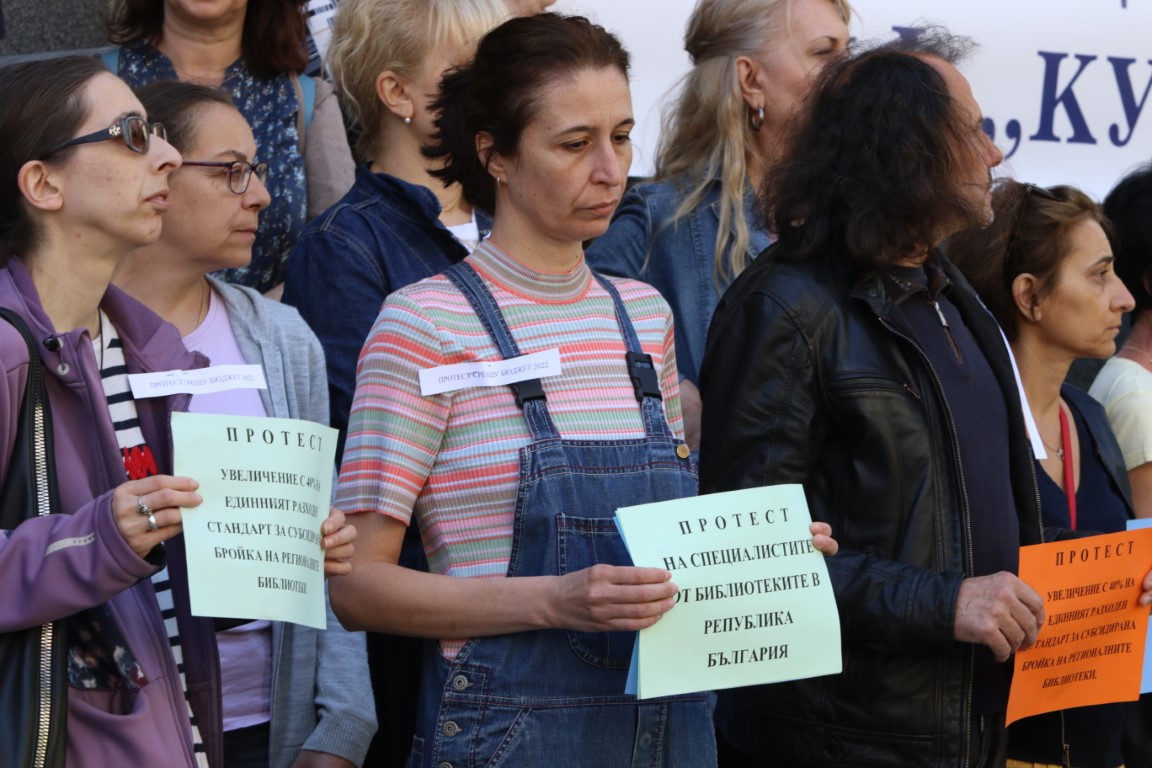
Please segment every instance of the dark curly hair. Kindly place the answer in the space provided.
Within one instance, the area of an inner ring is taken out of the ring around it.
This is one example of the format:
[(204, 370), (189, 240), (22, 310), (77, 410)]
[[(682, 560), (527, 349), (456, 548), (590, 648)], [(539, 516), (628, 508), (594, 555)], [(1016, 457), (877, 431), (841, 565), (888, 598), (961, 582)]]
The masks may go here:
[(1069, 186), (1045, 188), (1006, 179), (997, 182), (992, 194), (993, 222), (989, 225), (969, 228), (953, 235), (945, 245), (945, 254), (964, 274), (1012, 341), (1017, 339), (1020, 316), (1012, 291), (1013, 281), (1021, 274), (1033, 274), (1038, 280), (1037, 299), (1044, 297), (1058, 286), (1061, 264), (1070, 252), (1071, 244), (1068, 235), (1075, 226), (1085, 221), (1095, 221), (1108, 233), (1109, 226), (1100, 206), (1080, 190)]
[[(287, 73), (302, 73), (308, 62), (306, 43), (306, 25), (303, 13), (307, 0), (248, 0), (242, 36), (242, 57), (246, 68), (256, 77), (270, 79)], [(164, 0), (113, 0), (105, 23), (110, 42), (121, 45), (145, 41), (155, 45), (162, 38), (164, 14)]]
[(1152, 294), (1149, 290), (1148, 283), (1152, 266), (1152, 164), (1148, 164), (1125, 176), (1108, 195), (1103, 205), (1104, 212), (1112, 224), (1110, 240), (1114, 254), (1116, 272), (1135, 299), (1135, 305), (1132, 315), (1133, 319), (1152, 307)]
[[(441, 81), (439, 96), (431, 108), (438, 113), (436, 144), (423, 150), (429, 158), (446, 160), (444, 167), (432, 172), (446, 184), (461, 183), (465, 197), (474, 205), (492, 214), (495, 210), (495, 181), (486, 170), (491, 154), (515, 155), (523, 129), (536, 117), (540, 92), (556, 81), (582, 70), (615, 68), (627, 79), (630, 58), (616, 37), (583, 17), (543, 13), (512, 19), (493, 29), (480, 41), (473, 63), (449, 72)], [(492, 143), (483, 157), (477, 152), (475, 138), (482, 132), (492, 137)]]
[(972, 47), (970, 40), (930, 27), (913, 40), (897, 40), (829, 63), (785, 136), (783, 159), (765, 176), (761, 199), (768, 201), (767, 220), (780, 239), (779, 258), (801, 261), (828, 257), (845, 258), (863, 266), (922, 251), (935, 245), (942, 235), (979, 222), (979, 213), (966, 198), (957, 170), (971, 144), (971, 121), (958, 107), (940, 72), (925, 57), (933, 56), (955, 65)]

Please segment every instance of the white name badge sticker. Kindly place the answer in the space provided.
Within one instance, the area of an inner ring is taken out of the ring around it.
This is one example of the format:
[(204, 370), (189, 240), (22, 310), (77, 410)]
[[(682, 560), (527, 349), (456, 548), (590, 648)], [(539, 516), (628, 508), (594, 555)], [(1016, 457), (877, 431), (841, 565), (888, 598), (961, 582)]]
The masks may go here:
[(262, 365), (223, 365), (188, 371), (175, 370), (153, 373), (128, 375), (129, 382), (134, 398), (140, 399), (178, 394), (207, 394), (236, 389), (268, 389)]
[(426, 396), (473, 387), (497, 387), (534, 379), (561, 375), (561, 362), (559, 348), (547, 350), (500, 361), (463, 363), (424, 369), (419, 372), (422, 396)]

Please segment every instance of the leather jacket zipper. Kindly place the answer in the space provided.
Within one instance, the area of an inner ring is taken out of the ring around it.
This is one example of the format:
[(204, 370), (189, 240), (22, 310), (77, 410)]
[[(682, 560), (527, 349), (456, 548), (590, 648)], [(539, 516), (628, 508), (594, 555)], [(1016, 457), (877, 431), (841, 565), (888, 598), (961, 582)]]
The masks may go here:
[(953, 353), (955, 359), (958, 364), (963, 364), (964, 361), (963, 356), (955, 340), (951, 327), (946, 318), (937, 300), (930, 298), (929, 302), (935, 311), (947, 338), (949, 346)]
[[(962, 518), (965, 538), (965, 574), (972, 574), (974, 559), (969, 500), (960, 459), (960, 448), (958, 442), (956, 426), (939, 377), (926, 353), (914, 339), (899, 329), (884, 317), (876, 315), (881, 324), (892, 333), (910, 344), (923, 361), (932, 379), (943, 408), (947, 421), (954, 454), (957, 477), (961, 495), (963, 514)], [(973, 678), (971, 672), (974, 666), (975, 646), (969, 652), (969, 673), (963, 700), (964, 710), (963, 715), (964, 731), (961, 750), (961, 765), (968, 765), (970, 758), (971, 739), (972, 735), (971, 708), (973, 697)], [(937, 311), (950, 339), (951, 332), (946, 320), (937, 305)]]

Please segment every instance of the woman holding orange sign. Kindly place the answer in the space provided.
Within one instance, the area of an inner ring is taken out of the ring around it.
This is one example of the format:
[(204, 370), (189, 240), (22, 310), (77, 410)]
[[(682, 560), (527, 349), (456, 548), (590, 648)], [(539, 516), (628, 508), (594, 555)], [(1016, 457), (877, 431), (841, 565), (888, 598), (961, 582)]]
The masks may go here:
[[(1133, 513), (1130, 488), (1123, 458), (1102, 406), (1086, 394), (1063, 382), (1075, 358), (1107, 358), (1114, 354), (1123, 313), (1132, 310), (1134, 299), (1113, 270), (1113, 255), (1105, 229), (1108, 225), (1099, 206), (1077, 189), (1061, 185), (1050, 189), (1004, 180), (993, 192), (994, 221), (987, 229), (963, 232), (949, 245), (948, 256), (964, 272), (1001, 325), (1011, 343), (1029, 406), (1048, 455), (1035, 461), (1044, 526), (1106, 533), (1124, 530)], [(1082, 768), (1117, 768), (1125, 763), (1120, 749), (1125, 707), (1120, 703), (1070, 709), (1019, 720), (1009, 728), (1009, 766), (1066, 765)]]

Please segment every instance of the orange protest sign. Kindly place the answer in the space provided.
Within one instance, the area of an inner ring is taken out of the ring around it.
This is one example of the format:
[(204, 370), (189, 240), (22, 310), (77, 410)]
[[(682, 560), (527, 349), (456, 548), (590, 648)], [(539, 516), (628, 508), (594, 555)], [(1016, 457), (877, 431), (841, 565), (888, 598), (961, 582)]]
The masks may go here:
[(1152, 528), (1024, 547), (1020, 552), (1020, 577), (1044, 598), (1045, 621), (1034, 647), (1017, 653), (1007, 712), (1007, 724), (1027, 716), (1078, 706), (1136, 700), (1139, 696), (1149, 609), (1138, 604), (1142, 580), (1152, 566)]

